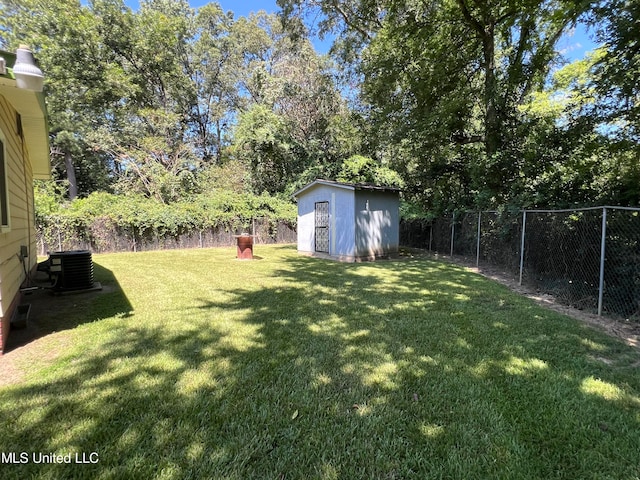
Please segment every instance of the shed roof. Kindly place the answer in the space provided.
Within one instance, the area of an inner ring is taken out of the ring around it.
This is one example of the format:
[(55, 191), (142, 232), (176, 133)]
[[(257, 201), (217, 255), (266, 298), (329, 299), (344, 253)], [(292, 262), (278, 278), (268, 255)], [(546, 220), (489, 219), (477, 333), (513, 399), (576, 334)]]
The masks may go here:
[(354, 191), (357, 190), (365, 190), (372, 191), (396, 193), (400, 191), (399, 188), (387, 186), (382, 186), (364, 183), (348, 183), (321, 179), (317, 179), (301, 188), (292, 195), (294, 198), (298, 198), (304, 192), (318, 185), (325, 185)]
[(19, 88), (13, 74), (13, 68), (17, 56), (13, 53), (0, 50), (0, 57), (4, 59), (6, 66), (5, 74), (0, 73), (0, 93), (21, 116), (22, 130), (28, 150), (34, 178), (41, 179), (50, 179), (51, 171), (49, 156), (49, 134), (47, 112), (43, 93)]

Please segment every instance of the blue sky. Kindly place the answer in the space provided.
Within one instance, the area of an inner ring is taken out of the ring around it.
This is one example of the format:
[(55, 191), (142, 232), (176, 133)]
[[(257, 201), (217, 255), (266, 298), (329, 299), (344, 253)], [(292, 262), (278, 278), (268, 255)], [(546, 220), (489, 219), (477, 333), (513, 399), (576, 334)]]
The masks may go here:
[[(228, 10), (233, 11), (236, 17), (245, 16), (252, 12), (256, 12), (263, 9), (269, 13), (274, 13), (280, 10), (276, 3), (276, 0), (217, 0), (224, 10)], [(203, 0), (192, 0), (188, 3), (194, 8), (209, 3), (209, 1)]]
[(586, 53), (594, 49), (596, 45), (593, 40), (589, 37), (589, 33), (584, 24), (579, 24), (575, 29), (562, 37), (557, 44), (557, 49), (571, 60), (582, 59)]

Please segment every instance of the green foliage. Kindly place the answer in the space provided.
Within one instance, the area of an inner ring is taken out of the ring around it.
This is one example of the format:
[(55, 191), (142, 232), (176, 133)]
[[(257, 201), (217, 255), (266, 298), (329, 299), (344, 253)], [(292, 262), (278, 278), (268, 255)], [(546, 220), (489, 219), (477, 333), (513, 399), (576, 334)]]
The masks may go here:
[(623, 122), (623, 135), (629, 137), (636, 143), (640, 140), (640, 44), (638, 40), (638, 32), (640, 24), (640, 3), (636, 1), (624, 0), (608, 0), (599, 3), (595, 11), (595, 17), (598, 21), (599, 38), (604, 44), (605, 53), (598, 65), (596, 76), (598, 88), (601, 94), (607, 97), (609, 101), (606, 105), (606, 114), (611, 118)]
[(594, 75), (594, 68), (602, 59), (605, 54), (605, 50), (600, 48), (585, 55), (583, 59), (577, 60), (562, 67), (552, 73), (549, 84), (546, 88), (532, 92), (527, 101), (519, 106), (519, 110), (527, 116), (534, 118), (544, 118), (556, 123), (559, 127), (568, 128), (573, 124), (588, 116), (594, 116), (594, 110), (600, 101), (600, 97), (597, 93)]
[[(317, 177), (401, 186), (408, 199), (435, 212), (467, 208), (497, 208), (503, 205), (552, 207), (591, 204), (604, 200), (633, 206), (640, 202), (637, 178), (639, 98), (637, 25), (640, 14), (637, 1), (607, 0), (596, 5), (576, 0), (479, 2), (470, 0), (400, 1), (342, 0), (280, 0), (282, 18), (262, 12), (238, 19), (214, 2), (194, 10), (187, 1), (147, 0), (135, 12), (122, 0), (6, 0), (0, 4), (2, 43), (8, 49), (27, 42), (34, 50), (45, 73), (53, 149), (54, 179), (66, 179), (68, 196), (86, 196), (95, 191), (135, 194), (172, 206), (226, 190), (275, 195), (289, 194)], [(558, 68), (564, 60), (556, 48), (559, 37), (590, 13), (605, 45), (587, 58)], [(301, 19), (316, 15), (321, 33), (339, 34), (331, 58), (315, 53)], [(166, 224), (170, 232), (185, 212), (150, 216), (139, 228)]]
[(53, 181), (36, 180), (34, 183), (34, 197), (36, 217), (36, 222), (38, 222), (38, 218), (45, 218), (60, 211), (64, 202), (65, 202), (66, 190), (63, 185)]
[(306, 179), (316, 174), (325, 177), (335, 177), (342, 159), (358, 151), (360, 135), (336, 87), (333, 77), (332, 64), (325, 58), (317, 55), (307, 40), (291, 38), (285, 35), (280, 24), (267, 17), (269, 23), (269, 62), (256, 65), (248, 87), (256, 102), (241, 113), (233, 132), (233, 145), (230, 152), (233, 157), (246, 163), (250, 169), (252, 189), (257, 193), (264, 191), (271, 193), (295, 190), (302, 176)]
[(250, 192), (250, 171), (245, 164), (237, 160), (228, 160), (221, 164), (212, 164), (198, 170), (195, 177), (195, 190), (199, 193), (205, 193), (217, 190), (226, 190), (239, 193), (244, 192)]
[(424, 209), (421, 205), (415, 202), (409, 202), (405, 200), (401, 199), (400, 204), (400, 217), (403, 221), (422, 220), (430, 220), (436, 217), (433, 214)]
[(564, 162), (580, 163), (580, 154), (586, 162), (599, 147), (592, 69), (596, 56), (559, 70), (551, 80), (549, 74), (562, 60), (555, 43), (590, 9), (590, 2), (571, 1), (533, 2), (484, 2), (440, 0), (434, 2), (345, 0), (279, 0), (285, 15), (292, 20), (316, 8), (324, 15), (320, 27), (322, 31), (346, 33), (348, 38), (335, 43), (334, 47), (360, 75), (367, 148), (364, 152), (383, 160), (401, 174), (406, 184), (405, 191), (412, 199), (435, 211), (474, 207), (491, 208), (510, 202), (571, 201), (567, 196), (557, 198), (535, 191), (537, 180)]
[(401, 188), (403, 184), (402, 178), (393, 170), (385, 166), (376, 163), (373, 159), (359, 155), (354, 155), (345, 160), (337, 177), (338, 181), (353, 183), (367, 183), (386, 186), (392, 186)]
[(196, 195), (189, 201), (182, 201), (166, 204), (139, 194), (117, 195), (104, 192), (95, 192), (84, 198), (79, 198), (64, 204), (60, 203), (60, 194), (52, 183), (43, 183), (36, 191), (35, 199), (37, 227), (49, 245), (56, 245), (58, 231), (73, 232), (78, 238), (93, 242), (93, 229), (105, 229), (126, 234), (133, 238), (167, 237), (193, 233), (214, 227), (236, 229), (249, 227), (253, 218), (265, 218), (274, 223), (280, 221), (296, 224), (297, 210), (292, 202), (265, 194), (259, 196), (248, 193), (237, 193), (226, 190), (216, 190)]
[(408, 188), (420, 196), (425, 187), (433, 189), (428, 201), (437, 209), (484, 203), (494, 207), (509, 200), (510, 186), (519, 177), (518, 144), (523, 140), (522, 117), (518, 115), (517, 107), (529, 93), (542, 84), (556, 55), (554, 48), (555, 42), (584, 7), (576, 2), (526, 2), (515, 8), (508, 2), (481, 3), (444, 0), (430, 3), (404, 2), (387, 2), (387, 14), (375, 36), (363, 51), (361, 69), (364, 75), (363, 93), (372, 106), (371, 120), (377, 134), (386, 139), (393, 151), (406, 150), (406, 154), (392, 156), (412, 162)]
[(235, 154), (238, 159), (249, 164), (252, 173), (251, 182), (253, 189), (258, 192), (266, 191), (272, 193), (283, 190), (286, 184), (299, 169), (298, 162), (299, 158), (296, 154), (294, 140), (291, 135), (291, 124), (285, 117), (274, 112), (268, 106), (257, 104), (241, 116), (234, 134), (236, 146)]
[(624, 128), (610, 116), (600, 114), (609, 101), (597, 86), (597, 68), (607, 53), (601, 48), (589, 54), (585, 58), (566, 65), (554, 72), (547, 87), (529, 96), (529, 101), (519, 108), (524, 118), (517, 136), (518, 142), (510, 146), (510, 152), (518, 159), (520, 175), (513, 183), (509, 197), (512, 204), (522, 207), (569, 207), (605, 204), (632, 206), (640, 204), (640, 193), (636, 181), (638, 177), (637, 158), (638, 152), (637, 145), (625, 138)]

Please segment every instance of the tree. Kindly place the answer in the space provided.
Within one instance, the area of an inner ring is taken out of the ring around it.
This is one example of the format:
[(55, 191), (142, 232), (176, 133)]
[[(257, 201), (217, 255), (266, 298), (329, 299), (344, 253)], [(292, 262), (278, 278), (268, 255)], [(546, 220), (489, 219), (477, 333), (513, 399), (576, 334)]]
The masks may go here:
[[(489, 207), (505, 201), (506, 187), (519, 176), (519, 164), (512, 151), (517, 144), (522, 120), (517, 107), (525, 102), (529, 93), (542, 87), (551, 67), (558, 58), (555, 46), (559, 38), (589, 8), (590, 2), (557, 0), (516, 2), (509, 0), (490, 2), (479, 0), (386, 1), (357, 0), (279, 0), (286, 13), (295, 14), (295, 9), (304, 6), (319, 6), (326, 15), (323, 29), (344, 28), (350, 32), (352, 40), (346, 46), (360, 51), (357, 68), (363, 77), (362, 94), (375, 133), (392, 156), (401, 160), (410, 188), (419, 196), (430, 188), (429, 197), (457, 200), (468, 205), (478, 201)], [(354, 59), (353, 55), (343, 54), (343, 58)]]
[(400, 188), (403, 186), (403, 182), (398, 173), (385, 166), (377, 164), (373, 159), (359, 155), (355, 155), (345, 160), (342, 165), (339, 174), (336, 176), (338, 181), (353, 183), (368, 183), (377, 185), (392, 186)]
[(251, 171), (253, 188), (258, 192), (292, 192), (301, 182), (313, 177), (335, 178), (344, 159), (359, 149), (359, 136), (349, 112), (336, 84), (332, 65), (328, 58), (319, 56), (306, 38), (295, 37), (285, 30), (276, 16), (258, 13), (245, 21), (247, 25), (253, 23), (263, 33), (259, 38), (253, 37), (255, 55), (246, 65), (244, 89), (250, 93), (248, 109), (239, 115), (238, 125), (234, 130), (234, 144), (233, 155), (247, 163)]
[(223, 151), (226, 145), (224, 135), (234, 120), (236, 113), (242, 104), (238, 83), (241, 76), (244, 56), (249, 54), (246, 43), (236, 33), (238, 28), (230, 12), (225, 14), (218, 4), (208, 4), (199, 9), (194, 19), (194, 24), (187, 47), (188, 51), (184, 58), (183, 69), (190, 79), (194, 88), (194, 99), (191, 103), (189, 111), (189, 120), (191, 124), (191, 134), (196, 150), (205, 162), (223, 163)]
[(292, 142), (290, 125), (284, 117), (275, 113), (265, 105), (257, 104), (241, 115), (234, 133), (234, 139), (236, 147), (235, 155), (249, 166), (251, 174), (251, 184), (255, 192), (264, 192), (275, 193), (283, 190), (292, 177), (301, 168), (297, 165), (300, 155), (296, 155), (295, 146)]
[(637, 1), (621, 0), (606, 0), (595, 11), (594, 19), (599, 30), (598, 36), (605, 46), (605, 53), (598, 63), (597, 76), (597, 81), (600, 93), (609, 99), (606, 110), (606, 115), (611, 119), (617, 119), (624, 122), (622, 134), (636, 142), (640, 141), (640, 42), (638, 42), (638, 33), (640, 26), (640, 5)]
[(640, 200), (640, 171), (633, 145), (621, 136), (619, 126), (608, 116), (600, 113), (609, 100), (603, 96), (597, 87), (597, 74), (598, 66), (606, 52), (604, 48), (599, 48), (587, 55), (555, 71), (550, 77), (543, 90), (534, 92), (529, 97), (529, 101), (521, 106), (523, 132), (519, 134), (522, 163), (519, 178), (512, 184), (510, 197), (515, 205), (527, 207), (552, 207), (567, 208), (579, 206), (609, 204), (630, 206), (637, 205)]
[[(19, 0), (7, 0), (3, 5), (2, 13), (5, 19), (4, 39), (7, 46), (15, 47), (21, 43), (26, 43), (36, 51), (46, 78), (45, 86), (54, 151), (60, 155), (53, 155), (54, 168), (64, 175), (68, 182), (68, 192), (71, 200), (93, 186), (105, 187), (107, 164), (104, 157), (91, 151), (86, 142), (86, 133), (96, 128), (103, 116), (104, 107), (121, 97), (121, 87), (117, 70), (110, 66), (108, 54), (103, 47), (98, 20), (87, 8), (82, 7), (77, 0)], [(83, 171), (90, 171), (97, 176), (92, 179), (82, 175)]]
[[(355, 152), (359, 138), (335, 83), (333, 65), (325, 58), (317, 55), (304, 35), (293, 37), (276, 16), (261, 13), (237, 20), (213, 3), (194, 11), (185, 0), (143, 0), (138, 11), (131, 10), (122, 0), (93, 0), (82, 4), (77, 0), (8, 0), (1, 5), (7, 21), (2, 33), (5, 44), (28, 43), (34, 47), (45, 71), (56, 171), (67, 177), (70, 195), (85, 194), (95, 188), (110, 188), (118, 192), (137, 192), (168, 204), (201, 191), (212, 165), (222, 167), (229, 161), (244, 162), (255, 190), (274, 193), (290, 187), (297, 178), (314, 166), (335, 175), (342, 160)], [(233, 132), (239, 136), (231, 149)]]

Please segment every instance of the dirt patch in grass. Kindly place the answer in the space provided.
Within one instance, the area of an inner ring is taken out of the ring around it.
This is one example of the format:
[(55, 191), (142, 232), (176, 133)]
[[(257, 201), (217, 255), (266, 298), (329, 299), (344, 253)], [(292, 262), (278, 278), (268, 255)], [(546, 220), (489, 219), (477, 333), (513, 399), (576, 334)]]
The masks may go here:
[(2, 375), (0, 375), (0, 387), (16, 384), (22, 382), (25, 378), (25, 372), (28, 370), (33, 370), (33, 366), (45, 367), (51, 364), (64, 353), (71, 344), (71, 332), (68, 331), (64, 332), (60, 332), (37, 339), (11, 350), (0, 357), (0, 370), (2, 370)]
[(39, 290), (29, 295), (24, 296), (23, 303), (31, 304), (31, 310), (29, 319), (24, 329), (11, 328), (5, 352), (0, 358), (0, 387), (21, 382), (25, 377), (25, 370), (33, 371), (34, 364), (41, 368), (50, 365), (70, 348), (72, 344), (72, 334), (71, 329), (77, 325), (77, 321), (71, 320), (73, 316), (77, 316), (77, 311), (82, 311), (95, 297), (115, 291), (115, 287), (111, 285), (106, 285), (99, 291), (84, 292), (80, 291), (63, 295), (53, 295), (47, 290)]

